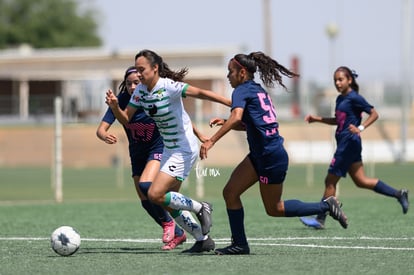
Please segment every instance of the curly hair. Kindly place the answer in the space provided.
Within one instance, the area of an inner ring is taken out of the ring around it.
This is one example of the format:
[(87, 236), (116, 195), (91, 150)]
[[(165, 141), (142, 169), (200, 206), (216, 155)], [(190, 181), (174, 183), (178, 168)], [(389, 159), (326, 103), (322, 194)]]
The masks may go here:
[(250, 78), (253, 79), (256, 72), (259, 71), (260, 78), (266, 87), (274, 87), (274, 82), (276, 82), (281, 86), (286, 89), (286, 87), (282, 80), (282, 75), (290, 78), (299, 77), (299, 74), (291, 71), (267, 55), (262, 52), (253, 52), (248, 55), (244, 54), (236, 54), (233, 58), (240, 67), (244, 67), (248, 73)]

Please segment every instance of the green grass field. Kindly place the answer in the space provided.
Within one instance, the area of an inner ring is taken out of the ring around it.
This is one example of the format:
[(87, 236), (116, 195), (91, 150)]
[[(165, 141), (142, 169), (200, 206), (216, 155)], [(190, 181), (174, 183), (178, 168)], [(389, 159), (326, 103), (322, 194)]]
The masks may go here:
[[(124, 186), (116, 185), (116, 171), (112, 169), (64, 169), (64, 203), (54, 203), (50, 180), (50, 170), (45, 168), (21, 168), (0, 168), (0, 274), (308, 274), (412, 274), (414, 269), (414, 245), (413, 210), (403, 215), (397, 200), (378, 195), (371, 191), (356, 188), (348, 178), (341, 181), (339, 198), (344, 204), (343, 208), (349, 219), (349, 227), (345, 230), (331, 217), (327, 222), (325, 230), (315, 230), (303, 227), (298, 218), (273, 218), (266, 216), (256, 186), (243, 195), (246, 229), (252, 254), (244, 256), (218, 256), (210, 253), (194, 256), (180, 254), (183, 248), (189, 248), (194, 242), (190, 236), (184, 245), (171, 252), (161, 252), (161, 229), (146, 214), (140, 205), (129, 177), (129, 170), (125, 169)], [(214, 205), (212, 235), (218, 248), (229, 244), (229, 228), (221, 191), (231, 170), (226, 168), (214, 168), (215, 172), (204, 177), (205, 199)], [(313, 167), (315, 177), (313, 185), (305, 182), (307, 166), (292, 165), (284, 188), (284, 199), (296, 198), (306, 201), (319, 201), (322, 194), (326, 165), (318, 165)], [(51, 232), (60, 225), (71, 225), (80, 232), (82, 239), (81, 249), (71, 257), (59, 257), (50, 248), (49, 239)], [(413, 163), (405, 164), (385, 164), (367, 165), (367, 174), (372, 173), (397, 188), (405, 187), (412, 190)], [(188, 185), (182, 189), (183, 193), (195, 197), (195, 171), (190, 177)]]

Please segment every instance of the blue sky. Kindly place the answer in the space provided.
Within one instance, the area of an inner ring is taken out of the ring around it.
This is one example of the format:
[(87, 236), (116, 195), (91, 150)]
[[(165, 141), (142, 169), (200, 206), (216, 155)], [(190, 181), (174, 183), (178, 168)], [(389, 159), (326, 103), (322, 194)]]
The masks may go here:
[[(403, 0), (274, 0), (270, 0), (271, 5), (272, 25), (271, 39), (272, 45), (272, 57), (290, 68), (290, 60), (294, 55), (301, 59), (300, 72), (303, 79), (324, 82), (331, 81), (332, 69), (342, 65), (350, 66), (360, 74), (360, 82), (382, 80), (401, 81), (402, 45), (402, 13)], [(229, 45), (240, 45), (246, 47), (246, 53), (264, 49), (264, 42), (262, 0), (211, 0), (207, 1), (187, 0), (117, 0), (89, 0), (88, 4), (98, 8), (101, 27), (100, 32), (104, 40), (104, 46), (113, 49), (135, 49), (150, 48), (187, 47)], [(326, 26), (332, 23), (340, 29), (333, 43), (327, 36)], [(414, 19), (411, 19), (411, 32), (414, 33)], [(414, 65), (412, 52), (409, 61)], [(414, 3), (410, 13), (413, 17)], [(413, 38), (411, 34), (411, 44), (414, 48)]]

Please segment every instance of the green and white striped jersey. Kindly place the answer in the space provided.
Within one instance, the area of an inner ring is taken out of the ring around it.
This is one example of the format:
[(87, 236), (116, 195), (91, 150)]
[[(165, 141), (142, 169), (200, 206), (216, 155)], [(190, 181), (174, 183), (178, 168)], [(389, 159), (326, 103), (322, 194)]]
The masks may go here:
[(191, 152), (198, 151), (198, 142), (193, 130), (191, 121), (188, 114), (185, 110), (182, 100), (189, 85), (182, 82), (177, 82), (167, 78), (159, 78), (158, 82), (151, 91), (148, 91), (146, 85), (139, 84), (131, 97), (129, 104), (136, 108), (143, 108), (147, 115), (153, 118), (163, 138), (164, 144), (164, 149), (175, 151), (177, 149), (182, 152)]

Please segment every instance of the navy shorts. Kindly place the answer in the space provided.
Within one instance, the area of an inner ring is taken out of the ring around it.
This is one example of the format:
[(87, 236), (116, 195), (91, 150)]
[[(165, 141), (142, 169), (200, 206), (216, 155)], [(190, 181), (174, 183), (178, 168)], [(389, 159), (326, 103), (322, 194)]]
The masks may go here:
[(336, 176), (345, 177), (350, 168), (353, 163), (362, 161), (362, 155), (361, 157), (362, 148), (361, 139), (350, 139), (345, 143), (339, 144), (335, 152), (332, 160), (328, 169), (328, 173), (336, 175)]
[(135, 150), (134, 154), (130, 154), (131, 165), (132, 171), (132, 176), (141, 176), (142, 172), (143, 172), (148, 161), (152, 160), (156, 160), (161, 161), (164, 146), (162, 142), (158, 142), (149, 147), (143, 148), (143, 147), (139, 150)]
[(288, 155), (284, 147), (280, 145), (279, 149), (264, 154), (260, 156), (255, 156), (251, 153), (248, 155), (258, 176), (261, 183), (268, 184), (280, 184), (284, 182), (287, 173), (289, 161)]

